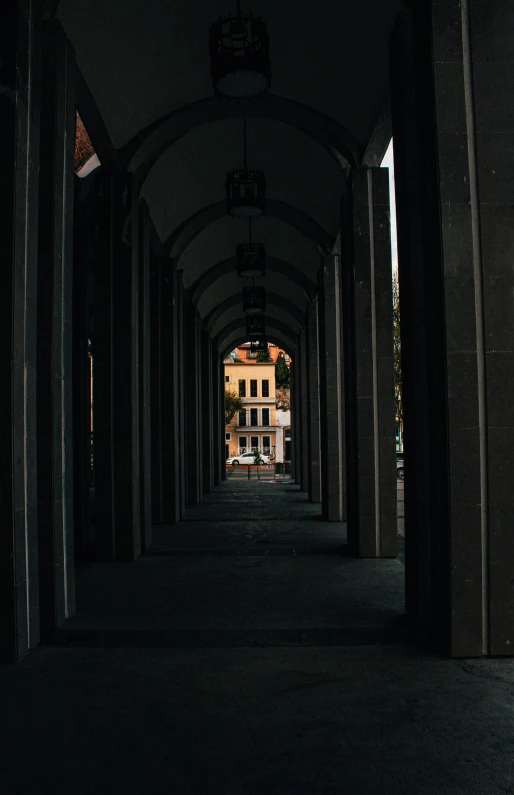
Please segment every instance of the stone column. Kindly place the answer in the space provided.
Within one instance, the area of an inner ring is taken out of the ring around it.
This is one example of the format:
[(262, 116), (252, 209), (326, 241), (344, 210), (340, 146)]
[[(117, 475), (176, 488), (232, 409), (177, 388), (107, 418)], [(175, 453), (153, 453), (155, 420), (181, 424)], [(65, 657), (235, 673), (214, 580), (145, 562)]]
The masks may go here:
[(428, 627), (439, 646), (453, 656), (512, 655), (514, 622), (512, 530), (513, 523), (512, 476), (514, 469), (513, 354), (514, 321), (512, 253), (512, 190), (514, 120), (504, 75), (513, 75), (514, 8), (499, 0), (483, 4), (454, 0), (436, 0), (429, 6), (403, 15), (397, 27), (392, 52), (393, 109), (398, 218), (404, 381), (407, 607), (412, 619)]
[(151, 386), (152, 470), (152, 511), (155, 523), (175, 524), (180, 518), (179, 452), (177, 423), (179, 406), (177, 385), (178, 365), (177, 317), (175, 295), (176, 276), (172, 261), (168, 258), (160, 258), (154, 257), (152, 267), (152, 300), (151, 321), (152, 325), (151, 346)]
[(203, 479), (203, 494), (212, 493), (214, 486), (213, 430), (214, 414), (212, 359), (212, 342), (209, 333), (205, 328), (200, 331), (200, 348), (201, 352), (199, 363), (201, 370), (202, 387), (201, 392), (202, 438), (203, 455), (202, 459)]
[(300, 480), (302, 491), (309, 491), (309, 431), (308, 408), (308, 373), (306, 332), (304, 328), (300, 334), (298, 350), (298, 359), (300, 366), (299, 378), (298, 378), (300, 390), (299, 395), (299, 410), (301, 421), (301, 429), (300, 427), (301, 441)]
[(352, 169), (350, 184), (352, 200), (354, 321), (356, 413), (355, 419), (357, 454), (357, 527), (351, 528), (350, 541), (359, 557), (395, 557), (397, 547), (395, 417), (393, 362), (392, 281), (389, 210), (389, 184), (387, 168)]
[(323, 514), (328, 521), (343, 521), (343, 481), (344, 477), (343, 456), (343, 406), (342, 383), (341, 311), (340, 292), (341, 279), (339, 254), (324, 257), (320, 271), (319, 330), (320, 400), (322, 471), (322, 498)]
[[(73, 301), (73, 349), (72, 356), (73, 374), (72, 378), (73, 400), (73, 468), (74, 488), (73, 499), (75, 532), (74, 537), (74, 554), (77, 561), (91, 560), (94, 556), (93, 526), (91, 520), (92, 453), (91, 442), (91, 377), (92, 359), (89, 354), (94, 351), (94, 331), (90, 323), (90, 310), (93, 292), (93, 269), (94, 261), (92, 257), (93, 239), (92, 231), (94, 215), (94, 192), (79, 177), (75, 177), (73, 230), (74, 240)], [(89, 183), (95, 182), (92, 174)]]
[(184, 290), (181, 272), (176, 275), (177, 355), (178, 412), (178, 457), (180, 469), (179, 476), (179, 510), (180, 518), (184, 517), (187, 501), (187, 470), (186, 447), (187, 438), (186, 413), (186, 381), (185, 364), (186, 358), (185, 341), (187, 337), (185, 323), (185, 306)]
[(220, 376), (219, 379), (220, 387), (219, 385), (220, 405), (219, 413), (220, 423), (220, 432), (221, 454), (220, 462), (221, 468), (221, 480), (225, 482), (227, 478), (226, 471), (225, 438), (225, 375), (224, 365), (222, 360), (218, 358), (218, 364)]
[(218, 353), (211, 344), (211, 362), (213, 385), (212, 389), (213, 397), (213, 464), (214, 468), (213, 473), (213, 487), (220, 486), (222, 478), (222, 473), (221, 471), (224, 453), (224, 446), (222, 452), (222, 444), (224, 445), (224, 428), (221, 427), (221, 391), (220, 386), (224, 384), (221, 373)]
[(300, 382), (299, 376), (300, 372), (300, 363), (297, 356), (295, 360), (291, 363), (291, 397), (292, 439), (291, 472), (291, 476), (299, 486), (301, 483), (301, 462), (302, 458), (301, 451), (301, 416), (299, 408), (300, 404), (299, 402)]
[(46, 637), (74, 613), (73, 434), (72, 387), (73, 221), (73, 199), (75, 120), (74, 81), (75, 55), (61, 26), (56, 23), (45, 23), (43, 32), (40, 174), (39, 193), (39, 259), (37, 293), (38, 298), (37, 321), (37, 431), (39, 574), (40, 614), (41, 636)]
[(185, 405), (186, 419), (186, 455), (187, 477), (187, 505), (196, 505), (201, 502), (203, 490), (203, 480), (202, 463), (203, 455), (202, 432), (201, 400), (202, 388), (201, 362), (200, 321), (196, 307), (188, 302), (185, 306), (185, 359), (186, 401)]
[(40, 73), (39, 4), (28, 0), (7, 0), (2, 9), (2, 23), (0, 27), (0, 82), (3, 86), (0, 158), (0, 190), (2, 195), (0, 265), (0, 326), (3, 349), (3, 371), (0, 386), (0, 630), (0, 660), (19, 661), (39, 640), (37, 486), (36, 430), (37, 292), (38, 211)]
[(152, 539), (152, 516), (151, 451), (150, 402), (150, 245), (150, 218), (148, 206), (141, 200), (139, 208), (139, 283), (138, 287), (139, 309), (139, 401), (139, 445), (140, 463), (139, 468), (141, 523), (141, 551), (143, 552), (150, 547)]
[(317, 301), (310, 301), (307, 308), (306, 329), (307, 363), (307, 394), (308, 458), (309, 463), (308, 472), (308, 484), (309, 498), (311, 502), (321, 502), (321, 454), (320, 437), (319, 366), (318, 306)]
[(97, 521), (97, 555), (100, 560), (132, 560), (141, 553), (139, 391), (139, 249), (138, 245), (139, 219), (138, 206), (132, 175), (104, 172), (98, 175), (96, 211), (98, 243), (95, 264), (95, 346), (94, 411)]

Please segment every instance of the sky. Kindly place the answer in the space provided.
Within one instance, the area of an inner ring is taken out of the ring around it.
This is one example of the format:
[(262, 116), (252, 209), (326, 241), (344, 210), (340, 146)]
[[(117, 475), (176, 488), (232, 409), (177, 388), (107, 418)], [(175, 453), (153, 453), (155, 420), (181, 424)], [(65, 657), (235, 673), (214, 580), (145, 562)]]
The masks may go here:
[(393, 141), (392, 143), (392, 139), (382, 162), (380, 166), (389, 168), (390, 197), (391, 213), (391, 238), (392, 260), (393, 270), (396, 271), (398, 266), (397, 238), (396, 219), (395, 191), (394, 182)]

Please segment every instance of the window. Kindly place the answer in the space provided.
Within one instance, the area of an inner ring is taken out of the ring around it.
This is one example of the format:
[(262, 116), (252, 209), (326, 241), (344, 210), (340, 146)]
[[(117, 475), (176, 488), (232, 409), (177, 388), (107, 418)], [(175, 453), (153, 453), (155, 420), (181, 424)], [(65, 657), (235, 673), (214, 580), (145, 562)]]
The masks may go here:
[(239, 453), (241, 454), (246, 452), (247, 437), (245, 436), (240, 436), (239, 439)]
[(266, 380), (262, 380), (262, 397), (269, 397), (269, 380), (265, 379)]
[(250, 396), (253, 397), (257, 397), (258, 395), (257, 384), (257, 380), (251, 379), (250, 382)]
[(255, 351), (248, 350), (246, 356), (247, 359), (256, 359), (257, 357), (257, 352)]
[(291, 429), (289, 428), (285, 430), (285, 438), (287, 439), (291, 439)]
[(230, 380), (230, 376), (225, 376), (225, 382), (229, 382)]
[(251, 408), (250, 411), (250, 425), (253, 426), (258, 426), (258, 412), (257, 408)]
[(259, 447), (259, 437), (255, 436), (252, 436), (251, 439), (251, 449), (253, 450), (257, 450)]
[(241, 426), (246, 426), (247, 424), (247, 419), (246, 410), (244, 410), (239, 412), (239, 416), (238, 425)]
[(226, 441), (231, 441), (231, 438), (232, 434), (230, 433), (226, 433), (225, 436)]
[(269, 436), (263, 436), (262, 439), (262, 443), (263, 451), (265, 454), (269, 454), (271, 449), (271, 437)]
[(263, 408), (262, 411), (262, 425), (265, 426), (269, 426), (270, 424), (270, 410), (267, 408)]
[(242, 397), (246, 397), (246, 381), (241, 379), (239, 381), (239, 396)]

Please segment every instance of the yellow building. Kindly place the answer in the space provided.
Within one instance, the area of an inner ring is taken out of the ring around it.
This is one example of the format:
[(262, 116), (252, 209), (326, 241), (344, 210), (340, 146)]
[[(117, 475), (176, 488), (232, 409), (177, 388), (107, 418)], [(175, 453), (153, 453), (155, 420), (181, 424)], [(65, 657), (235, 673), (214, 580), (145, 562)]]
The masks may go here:
[(245, 401), (245, 409), (237, 414), (226, 427), (225, 434), (226, 458), (232, 457), (242, 453), (257, 450), (275, 459), (276, 432), (275, 363), (262, 363), (254, 361), (250, 363), (240, 362), (225, 363), (225, 388), (236, 392)]

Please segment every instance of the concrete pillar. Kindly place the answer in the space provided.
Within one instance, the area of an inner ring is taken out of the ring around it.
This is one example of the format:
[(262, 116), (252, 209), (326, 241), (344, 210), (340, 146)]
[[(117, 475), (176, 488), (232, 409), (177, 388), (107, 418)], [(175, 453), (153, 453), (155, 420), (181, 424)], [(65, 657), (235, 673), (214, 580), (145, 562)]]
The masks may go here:
[(196, 505), (201, 502), (203, 491), (203, 473), (202, 469), (203, 451), (201, 402), (202, 388), (201, 355), (201, 337), (200, 320), (196, 307), (188, 302), (185, 306), (185, 351), (184, 362), (186, 386), (186, 401), (185, 405), (186, 423), (187, 505)]
[(176, 276), (173, 263), (169, 258), (159, 258), (155, 257), (152, 264), (151, 313), (151, 364), (152, 494), (152, 513), (154, 522), (174, 525), (180, 518), (180, 493), (178, 427), (178, 391), (177, 387), (178, 367), (177, 315), (175, 298), (176, 288)]
[(311, 502), (321, 502), (321, 449), (320, 438), (319, 361), (318, 307), (317, 301), (310, 301), (307, 308), (306, 325), (307, 369), (307, 397), (308, 455), (308, 484), (309, 498)]
[(139, 249), (138, 245), (139, 213), (132, 175), (103, 172), (98, 175), (97, 196), (97, 227), (98, 241), (95, 262), (95, 355), (94, 408), (96, 479), (96, 501), (98, 522), (97, 555), (101, 560), (132, 560), (140, 554), (141, 548), (139, 389)]
[(3, 87), (0, 159), (0, 189), (2, 196), (2, 211), (0, 215), (0, 325), (3, 350), (3, 371), (0, 386), (0, 556), (0, 659), (17, 662), (39, 641), (36, 419), (38, 192), (39, 150), (39, 4), (30, 0), (9, 0), (2, 8), (2, 23), (0, 27), (0, 81)]
[(359, 557), (395, 557), (397, 547), (395, 417), (393, 362), (392, 281), (389, 211), (389, 182), (387, 169), (352, 169), (350, 183), (352, 197), (354, 320), (356, 413), (355, 417), (357, 453), (357, 526), (349, 529), (349, 540)]
[(213, 420), (213, 487), (220, 486), (222, 477), (221, 475), (222, 457), (225, 451), (224, 444), (224, 428), (221, 427), (221, 396), (220, 383), (223, 384), (218, 354), (212, 343), (211, 345), (212, 390), (213, 398), (213, 404), (212, 408)]
[(322, 500), (323, 514), (328, 521), (343, 521), (343, 482), (344, 478), (342, 373), (341, 318), (340, 288), (341, 284), (340, 259), (338, 253), (324, 258), (320, 270), (319, 299), (319, 344), (320, 390), (321, 444), (322, 460)]
[(220, 425), (221, 451), (221, 480), (225, 482), (227, 478), (226, 471), (225, 440), (225, 376), (223, 360), (219, 359), (220, 387), (219, 386), (220, 401), (220, 407), (219, 411)]
[(300, 472), (300, 481), (302, 491), (308, 491), (309, 487), (309, 432), (308, 409), (308, 378), (307, 347), (306, 332), (304, 328), (300, 334), (298, 350), (299, 374), (299, 411), (301, 423), (300, 429), (301, 449)]
[(176, 280), (177, 348), (178, 418), (178, 449), (179, 471), (179, 510), (180, 518), (184, 517), (187, 501), (187, 470), (186, 447), (187, 443), (186, 408), (187, 399), (186, 390), (186, 377), (185, 368), (186, 356), (185, 341), (187, 337), (185, 323), (185, 303), (183, 282), (181, 273), (177, 273)]
[(76, 111), (74, 93), (75, 55), (61, 26), (56, 23), (45, 23), (43, 30), (41, 132), (39, 200), (39, 253), (37, 295), (37, 470), (40, 617), (41, 636), (46, 637), (75, 612), (74, 586), (73, 455), (72, 345), (73, 265), (73, 199), (75, 120)]
[(213, 436), (214, 412), (212, 357), (212, 340), (207, 330), (202, 329), (200, 333), (200, 339), (201, 353), (199, 361), (201, 372), (202, 385), (201, 392), (202, 442), (203, 494), (212, 493), (214, 486), (214, 462), (213, 449), (214, 443)]
[(139, 308), (139, 447), (140, 464), (139, 468), (141, 523), (141, 552), (149, 548), (152, 542), (152, 504), (151, 461), (150, 380), (151, 382), (150, 366), (151, 353), (150, 348), (150, 222), (149, 209), (145, 202), (141, 200), (139, 212), (139, 284), (138, 288)]
[(291, 433), (292, 439), (291, 464), (291, 477), (299, 486), (301, 483), (301, 462), (302, 458), (301, 447), (301, 424), (300, 401), (300, 363), (297, 356), (291, 363), (291, 411), (292, 429)]
[(514, 321), (512, 254), (512, 184), (514, 123), (504, 77), (513, 73), (514, 8), (499, 0), (483, 4), (454, 0), (436, 0), (430, 6), (403, 14), (395, 33), (392, 52), (393, 111), (397, 194), (404, 378), (406, 555), (408, 610), (413, 620), (428, 626), (440, 646), (453, 656), (514, 655), (514, 629), (512, 473), (514, 469), (514, 416), (512, 406), (514, 355), (512, 348)]
[(92, 360), (89, 355), (90, 350), (94, 350), (94, 331), (90, 324), (90, 309), (93, 291), (93, 268), (91, 227), (94, 216), (94, 191), (90, 189), (95, 180), (92, 174), (87, 184), (75, 176), (73, 229), (74, 237), (73, 303), (73, 349), (72, 356), (73, 374), (72, 378), (73, 400), (73, 467), (74, 489), (73, 498), (75, 531), (74, 544), (75, 560), (84, 561), (94, 558), (95, 541), (92, 534), (91, 509), (92, 466), (91, 445), (91, 383), (90, 379)]

